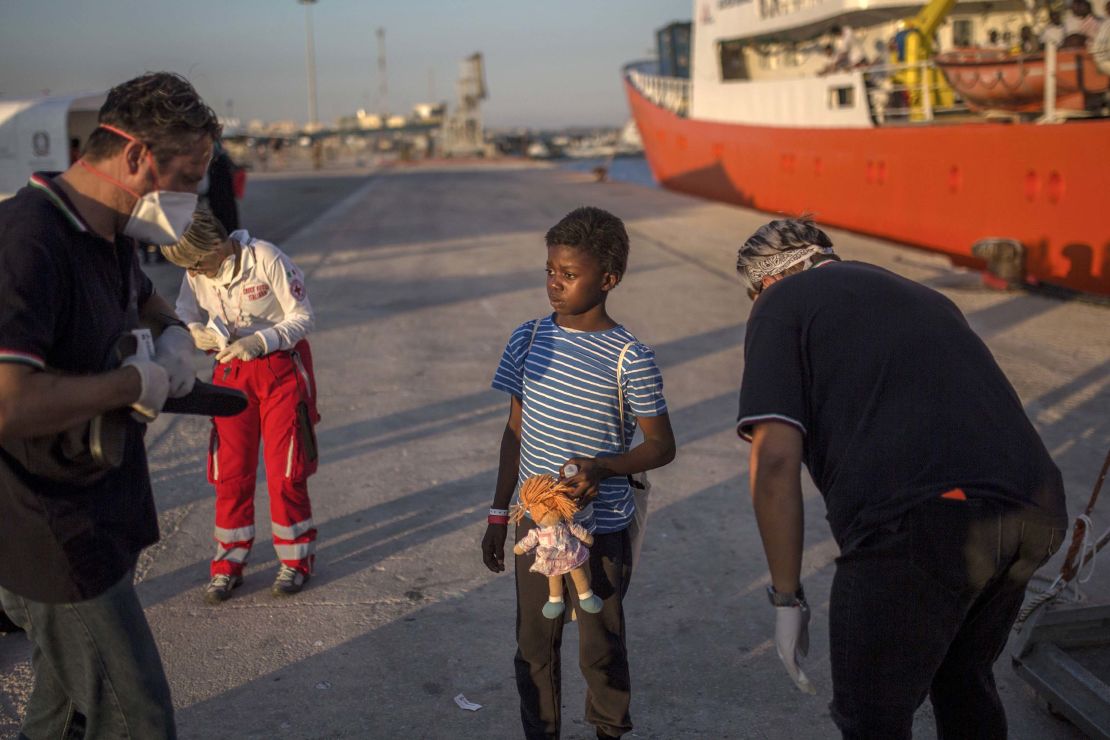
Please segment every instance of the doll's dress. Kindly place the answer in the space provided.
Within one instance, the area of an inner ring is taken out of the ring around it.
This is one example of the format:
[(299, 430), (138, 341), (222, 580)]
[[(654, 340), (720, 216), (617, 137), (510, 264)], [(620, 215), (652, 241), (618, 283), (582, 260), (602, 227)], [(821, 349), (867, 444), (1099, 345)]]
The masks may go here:
[(589, 536), (586, 530), (576, 523), (561, 522), (551, 527), (537, 526), (531, 529), (519, 543), (527, 550), (535, 549), (535, 560), (529, 570), (549, 577), (563, 575), (586, 562), (589, 557), (589, 549), (580, 538)]

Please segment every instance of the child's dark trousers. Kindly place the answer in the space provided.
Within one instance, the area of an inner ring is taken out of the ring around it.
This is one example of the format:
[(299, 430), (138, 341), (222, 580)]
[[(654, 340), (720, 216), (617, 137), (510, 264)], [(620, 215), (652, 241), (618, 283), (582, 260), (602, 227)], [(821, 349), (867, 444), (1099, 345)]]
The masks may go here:
[[(603, 601), (602, 611), (594, 615), (576, 608), (579, 637), (579, 663), (587, 685), (585, 720), (607, 735), (617, 737), (633, 729), (629, 713), (630, 683), (625, 638), (625, 624), (622, 602), (631, 574), (630, 538), (627, 529), (615, 533), (595, 534), (589, 561), (592, 589)], [(529, 740), (559, 738), (561, 723), (561, 674), (560, 651), (564, 623), (562, 618), (548, 619), (540, 613), (549, 596), (548, 579), (541, 574), (529, 572), (534, 555), (515, 556), (517, 599), (517, 649), (515, 667), (524, 733)], [(564, 596), (568, 610), (577, 606), (577, 592), (568, 574), (564, 581)], [(517, 527), (516, 540), (521, 539), (535, 524), (525, 518)]]

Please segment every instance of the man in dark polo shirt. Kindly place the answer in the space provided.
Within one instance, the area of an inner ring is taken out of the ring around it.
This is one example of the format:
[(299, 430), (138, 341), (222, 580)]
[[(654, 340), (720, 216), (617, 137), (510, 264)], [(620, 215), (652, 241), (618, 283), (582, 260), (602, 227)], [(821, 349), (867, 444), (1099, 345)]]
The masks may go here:
[[(155, 72), (113, 88), (99, 114), (99, 128), (89, 137), (84, 157), (62, 174), (35, 173), (28, 185), (0, 207), (0, 595), (5, 611), (32, 639), (35, 683), (23, 722), (23, 736), (34, 738), (83, 736), (159, 738), (175, 737), (171, 696), (155, 643), (131, 583), (138, 552), (159, 538), (140, 422), (155, 418), (168, 395), (182, 396), (192, 388), (191, 338), (137, 265), (136, 240), (171, 244), (187, 226), (219, 127), (215, 116), (184, 78)], [(121, 466), (93, 476), (51, 456), (61, 445), (45, 445), (100, 414), (129, 406)], [(141, 321), (157, 335), (153, 361), (132, 357), (116, 370), (110, 358), (119, 336)]]
[(828, 237), (809, 220), (784, 219), (762, 226), (740, 249), (737, 268), (756, 300), (747, 325), (738, 433), (751, 443), (750, 488), (771, 575), (770, 601), (776, 608), (776, 647), (790, 675), (801, 689), (813, 691), (798, 662), (807, 649), (809, 612), (799, 578), (804, 543), (800, 467), (803, 461), (826, 502), (828, 522), (841, 551), (830, 596), (830, 651), (833, 685), (832, 715), (845, 738), (909, 738), (915, 709), (930, 696), (940, 737), (1006, 737), (1006, 719), (993, 681), (993, 664), (1002, 651), (1033, 572), (1059, 548), (1067, 524), (1062, 479), (1005, 375), (954, 304), (937, 292), (870, 264), (838, 261)]

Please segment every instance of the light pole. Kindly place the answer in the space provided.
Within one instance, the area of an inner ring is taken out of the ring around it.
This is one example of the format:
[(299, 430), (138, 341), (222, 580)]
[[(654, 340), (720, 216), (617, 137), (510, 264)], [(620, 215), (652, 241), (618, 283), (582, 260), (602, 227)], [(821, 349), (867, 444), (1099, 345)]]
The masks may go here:
[[(312, 21), (312, 5), (316, 4), (317, 0), (297, 0), (306, 8), (306, 63), (308, 91), (309, 125), (310, 133), (314, 134), (318, 127), (314, 41)], [(312, 141), (312, 154), (313, 168), (319, 170), (322, 166), (322, 142), (314, 137)]]
[(306, 10), (306, 61), (308, 100), (309, 124), (314, 130), (318, 122), (317, 111), (316, 80), (313, 27), (312, 22), (312, 5), (316, 4), (317, 0), (297, 0), (300, 4), (304, 5)]

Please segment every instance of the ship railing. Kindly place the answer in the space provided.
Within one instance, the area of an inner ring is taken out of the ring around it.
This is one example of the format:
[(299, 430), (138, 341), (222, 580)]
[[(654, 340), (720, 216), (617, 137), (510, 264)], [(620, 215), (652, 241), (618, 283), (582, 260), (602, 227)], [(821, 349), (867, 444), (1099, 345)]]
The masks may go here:
[(630, 83), (646, 98), (654, 104), (680, 116), (686, 117), (689, 111), (690, 91), (690, 80), (683, 78), (668, 77), (644, 73), (636, 69), (628, 69), (627, 73)]
[(864, 70), (863, 75), (872, 117), (877, 125), (929, 123), (940, 117), (969, 112), (968, 108), (949, 86), (941, 70), (931, 61), (909, 64), (874, 65)]

